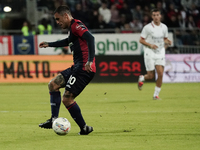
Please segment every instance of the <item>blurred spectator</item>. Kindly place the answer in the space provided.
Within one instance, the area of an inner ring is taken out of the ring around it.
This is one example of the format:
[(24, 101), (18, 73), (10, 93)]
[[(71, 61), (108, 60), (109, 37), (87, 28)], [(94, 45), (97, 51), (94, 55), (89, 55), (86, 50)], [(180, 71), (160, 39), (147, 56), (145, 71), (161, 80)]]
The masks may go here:
[(92, 9), (96, 9), (100, 7), (101, 5), (101, 0), (90, 0)]
[(72, 12), (72, 16), (77, 19), (82, 21), (87, 27), (91, 27), (89, 25), (89, 21), (87, 15), (88, 17), (87, 12), (84, 12), (82, 8), (82, 5), (79, 3), (77, 3), (75, 9), (75, 10), (76, 11)]
[(177, 19), (176, 15), (172, 15), (170, 18), (169, 23), (167, 24), (169, 28), (176, 28), (180, 27)]
[(180, 28), (185, 29), (186, 27), (186, 19), (183, 18), (181, 14), (179, 14), (178, 17), (178, 23)]
[(107, 25), (109, 23), (111, 18), (111, 14), (110, 9), (107, 8), (107, 1), (106, 0), (102, 0), (101, 4), (101, 8), (100, 6), (98, 10), (99, 12), (99, 14), (103, 16), (103, 19)]
[(140, 5), (136, 5), (135, 9), (132, 9), (132, 17), (133, 19), (137, 19), (142, 20), (143, 16), (143, 12)]
[[(166, 6), (164, 2), (158, 1), (156, 4), (157, 9), (160, 10), (162, 16), (166, 17), (167, 13), (166, 10)], [(164, 5), (164, 6), (163, 7), (163, 5)]]
[(121, 29), (117, 27), (116, 29), (115, 27), (115, 33), (121, 33)]
[(198, 0), (181, 0), (181, 5), (187, 10), (191, 9), (192, 4), (197, 5), (198, 5)]
[[(148, 5), (145, 5), (143, 11), (143, 16), (147, 15), (148, 16), (151, 18), (151, 13), (150, 9)], [(141, 20), (142, 22), (142, 19)]]
[(51, 34), (52, 32), (52, 26), (50, 25), (48, 20), (44, 18), (43, 18), (38, 26), (38, 30), (40, 35), (45, 34)]
[(53, 0), (54, 2), (54, 7), (56, 8), (60, 6), (61, 5), (65, 5), (66, 4), (64, 0)]
[(142, 24), (144, 26), (148, 24), (148, 22), (149, 24), (151, 20), (149, 16), (148, 15), (144, 15), (143, 17)]
[(187, 13), (183, 6), (180, 6), (179, 13), (184, 21), (185, 19), (186, 21), (187, 15)]
[(143, 26), (140, 20), (138, 19), (133, 19), (133, 20), (130, 24), (131, 27), (134, 31), (139, 32), (142, 30)]
[(65, 5), (66, 4), (64, 0), (54, 0), (54, 7), (56, 8), (60, 6), (61, 5)]
[(80, 3), (82, 7), (82, 11), (85, 12), (87, 12), (92, 9), (93, 3), (89, 0), (79, 0), (79, 4)]
[(64, 3), (66, 3), (70, 8), (71, 12), (74, 12), (75, 10), (76, 4), (80, 2), (80, 0), (65, 0)]
[(192, 15), (194, 19), (194, 20), (198, 21), (197, 20), (199, 17), (199, 10), (197, 9), (195, 4), (192, 4), (191, 7), (192, 8), (188, 11), (190, 16), (191, 15)]
[(32, 28), (32, 27), (28, 21), (24, 21), (23, 24), (22, 28), (21, 29), (23, 37), (24, 36), (35, 35), (36, 34), (34, 29), (33, 31)]
[(119, 10), (121, 10), (123, 6), (124, 0), (110, 0), (110, 5), (114, 5), (113, 4), (117, 6), (115, 7)]
[(124, 14), (126, 17), (127, 22), (131, 22), (132, 20), (132, 15), (130, 10), (127, 4), (128, 3), (123, 3), (123, 6), (121, 10), (120, 9), (120, 14)]
[(120, 17), (120, 21), (118, 27), (119, 28), (123, 30), (124, 29), (124, 25), (127, 23), (126, 18), (127, 17), (123, 14), (121, 14)]
[(99, 15), (98, 10), (94, 9), (91, 13), (88, 14), (90, 14), (89, 17), (90, 18), (89, 21), (90, 27), (91, 29), (95, 29), (97, 27), (96, 24), (97, 24)]
[(110, 8), (111, 13), (111, 17), (110, 22), (111, 27), (114, 28), (118, 25), (120, 21), (120, 19), (119, 15), (120, 17), (119, 13), (118, 9), (117, 9), (115, 4), (111, 5), (111, 10)]
[(188, 18), (187, 24), (186, 27), (190, 28), (188, 29), (192, 29), (196, 28), (196, 25), (194, 21), (193, 16), (190, 15)]
[(22, 31), (23, 36), (29, 36), (29, 25), (27, 21), (26, 20), (23, 24), (21, 31)]
[(127, 24), (124, 24), (123, 29), (121, 32), (122, 33), (133, 33), (133, 31), (129, 23), (125, 23)]
[(178, 10), (175, 8), (173, 3), (170, 3), (168, 12), (167, 13), (168, 20), (171, 20), (172, 16), (177, 16), (178, 14)]
[[(106, 29), (108, 25), (107, 25), (103, 19), (103, 16), (102, 15), (98, 15), (98, 22), (95, 22), (93, 28), (96, 29)], [(99, 32), (94, 32), (97, 33)], [(101, 31), (100, 33), (102, 33)]]

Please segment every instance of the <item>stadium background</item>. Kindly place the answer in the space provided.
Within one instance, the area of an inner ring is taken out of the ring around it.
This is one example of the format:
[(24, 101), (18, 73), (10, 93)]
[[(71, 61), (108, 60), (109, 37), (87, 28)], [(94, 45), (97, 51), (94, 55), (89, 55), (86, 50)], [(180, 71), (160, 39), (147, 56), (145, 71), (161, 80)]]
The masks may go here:
[[(38, 43), (45, 40), (50, 41), (58, 40), (67, 37), (67, 30), (62, 30), (56, 25), (52, 14), (55, 8), (60, 5), (67, 4), (71, 7), (73, 17), (84, 22), (95, 37), (97, 68), (97, 74), (93, 82), (136, 82), (139, 75), (145, 73), (143, 58), (143, 52), (141, 44), (139, 42), (140, 34), (142, 27), (151, 21), (150, 10), (155, 7), (161, 10), (162, 14), (162, 20), (169, 28), (170, 33), (169, 38), (173, 41), (173, 45), (166, 50), (166, 64), (163, 82), (200, 82), (200, 15), (199, 11), (200, 5), (200, 0), (170, 0), (166, 1), (150, 0), (101, 0), (17, 0), (1, 0), (0, 3), (0, 58), (0, 82), (47, 82), (61, 70), (72, 64), (72, 56), (69, 47), (59, 48), (54, 48), (42, 49), (38, 48)], [(38, 25), (51, 26), (48, 31), (42, 33)], [(26, 21), (28, 29), (28, 36), (25, 36), (22, 29)]]
[[(132, 14), (131, 28), (125, 30), (125, 26), (115, 27), (109, 27), (103, 23), (97, 22), (94, 18), (88, 22), (90, 31), (95, 35), (96, 57), (98, 70), (95, 81), (99, 83), (90, 83), (76, 99), (88, 124), (94, 126), (94, 131), (88, 136), (78, 136), (79, 128), (69, 114), (64, 105), (61, 105), (60, 117), (66, 117), (71, 123), (72, 127), (70, 133), (66, 136), (59, 136), (51, 130), (43, 130), (37, 125), (47, 119), (50, 115), (49, 95), (47, 83), (53, 77), (61, 70), (72, 64), (72, 56), (67, 47), (63, 48), (58, 48), (38, 49), (38, 43), (44, 40), (51, 41), (62, 39), (67, 37), (67, 31), (58, 29), (52, 16), (53, 9), (61, 4), (68, 3), (74, 12), (76, 2), (80, 2), (82, 8), (78, 14), (82, 17), (79, 19), (91, 19), (92, 14), (99, 17), (93, 6), (101, 7), (101, 3), (97, 0), (26, 0), (0, 0), (0, 149), (5, 150), (64, 150), (68, 149), (73, 150), (120, 150), (200, 150), (200, 103), (199, 99), (200, 95), (200, 88), (199, 84), (200, 78), (200, 64), (199, 31), (198, 20), (200, 17), (195, 17), (195, 23), (189, 24), (188, 19), (191, 14), (199, 16), (199, 1), (195, 0), (162, 0), (162, 3), (155, 0), (131, 0), (125, 1), (128, 5), (128, 12), (136, 12), (137, 5), (141, 6), (141, 12), (143, 17), (139, 19)], [(170, 26), (170, 39), (173, 40), (173, 46), (166, 49), (166, 64), (164, 76), (164, 82), (169, 82), (163, 84), (161, 94), (162, 101), (152, 100), (155, 84), (155, 82), (145, 84), (142, 91), (138, 90), (136, 81), (140, 73), (145, 70), (143, 64), (142, 47), (138, 42), (141, 29), (145, 24), (144, 18), (150, 14), (149, 10), (158, 5), (165, 13), (164, 21), (169, 27), (171, 22), (167, 18), (166, 13), (173, 14), (174, 18), (179, 17), (181, 13), (185, 19), (178, 22), (179, 26)], [(51, 26), (53, 30), (51, 34), (41, 34), (37, 29), (42, 17), (48, 17)], [(28, 20), (35, 30), (30, 30), (29, 34), (35, 34), (28, 36), (23, 36), (21, 30), (25, 20)], [(128, 16), (122, 14), (127, 11), (120, 11), (117, 21), (121, 16), (122, 21), (129, 27), (124, 19)], [(115, 0), (118, 10), (122, 9), (122, 1)], [(195, 2), (196, 9), (191, 12), (191, 2)], [(170, 12), (169, 8), (171, 2), (175, 6)], [(109, 1), (108, 7), (110, 11), (112, 1)], [(10, 5), (5, 10), (8, 11), (12, 8), (11, 12), (4, 12), (5, 7)], [(92, 24), (97, 25), (93, 29)], [(112, 83), (101, 83), (103, 82), (114, 82)], [(134, 20), (139, 21), (138, 25)], [(63, 94), (64, 88), (60, 92)], [(82, 20), (87, 24), (86, 20)]]

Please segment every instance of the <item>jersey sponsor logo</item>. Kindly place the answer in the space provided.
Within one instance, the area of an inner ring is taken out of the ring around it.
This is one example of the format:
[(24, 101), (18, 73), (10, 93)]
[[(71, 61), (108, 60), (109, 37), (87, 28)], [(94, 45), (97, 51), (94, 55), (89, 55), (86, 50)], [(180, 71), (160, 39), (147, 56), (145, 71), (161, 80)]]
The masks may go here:
[(77, 31), (78, 30), (82, 28), (81, 27), (78, 23), (76, 26)]
[(82, 29), (83, 30), (87, 28), (83, 25), (80, 25)]
[(80, 30), (85, 30), (86, 28), (82, 23), (78, 23), (76, 26), (76, 27), (77, 30), (82, 29)]

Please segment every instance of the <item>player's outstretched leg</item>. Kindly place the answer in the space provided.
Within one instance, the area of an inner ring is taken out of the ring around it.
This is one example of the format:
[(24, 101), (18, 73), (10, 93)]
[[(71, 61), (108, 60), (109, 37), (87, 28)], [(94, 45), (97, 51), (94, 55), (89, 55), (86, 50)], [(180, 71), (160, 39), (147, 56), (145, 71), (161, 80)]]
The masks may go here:
[(61, 100), (60, 91), (55, 91), (57, 92), (50, 92), (50, 98), (51, 110), (51, 114), (52, 114), (51, 118), (46, 121), (46, 122), (39, 124), (39, 127), (47, 129), (51, 129), (52, 128), (52, 124), (54, 120), (58, 117), (60, 106)]
[(49, 118), (46, 122), (39, 124), (39, 127), (47, 129), (51, 129), (52, 128), (52, 124), (54, 120), (58, 117), (59, 113), (60, 106), (61, 102), (61, 95), (59, 89), (59, 88), (64, 86), (65, 85), (65, 81), (63, 76), (60, 74), (58, 74), (55, 78), (50, 81), (48, 85), (49, 89), (51, 109), (51, 115), (52, 113), (50, 120)]
[(81, 113), (81, 110), (77, 103), (75, 101), (74, 103), (67, 107), (66, 107), (68, 110), (70, 114), (74, 120), (80, 128), (80, 132), (77, 134), (82, 135), (87, 135), (93, 131), (93, 127), (86, 125), (85, 120), (84, 121), (83, 117)]
[(65, 91), (63, 97), (63, 103), (68, 110), (71, 116), (80, 128), (79, 136), (80, 135), (87, 135), (93, 131), (93, 127), (87, 126), (85, 121), (82, 115), (81, 110), (77, 103), (74, 100), (74, 99), (76, 96), (70, 92), (66, 90)]

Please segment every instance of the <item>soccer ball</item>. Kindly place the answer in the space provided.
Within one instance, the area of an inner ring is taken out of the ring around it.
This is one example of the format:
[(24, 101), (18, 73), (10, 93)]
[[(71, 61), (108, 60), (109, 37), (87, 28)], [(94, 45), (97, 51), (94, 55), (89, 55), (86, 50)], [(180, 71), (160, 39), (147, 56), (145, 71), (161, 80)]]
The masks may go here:
[(66, 118), (60, 117), (56, 119), (53, 121), (52, 127), (55, 133), (59, 135), (65, 135), (69, 133), (67, 132), (69, 132), (71, 128), (71, 124), (70, 123)]

